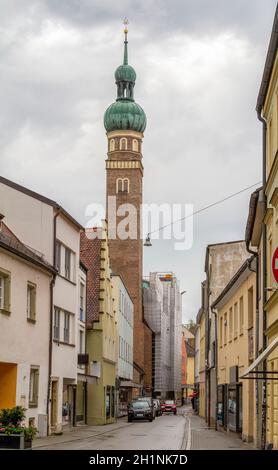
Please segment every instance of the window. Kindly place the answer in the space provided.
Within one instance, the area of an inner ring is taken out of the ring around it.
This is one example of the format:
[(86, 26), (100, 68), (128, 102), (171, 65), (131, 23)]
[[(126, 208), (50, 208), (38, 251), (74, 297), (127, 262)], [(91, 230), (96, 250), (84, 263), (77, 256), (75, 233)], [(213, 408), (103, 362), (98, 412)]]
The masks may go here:
[(132, 145), (133, 149), (133, 151), (138, 152), (138, 141), (137, 139), (133, 139)]
[(71, 276), (71, 251), (66, 246), (65, 251), (65, 277), (70, 280)]
[(60, 241), (57, 240), (56, 243), (55, 263), (55, 267), (58, 271), (60, 274), (61, 270), (61, 245)]
[(123, 181), (123, 191), (125, 192), (129, 192), (129, 181), (126, 177)]
[(244, 310), (243, 297), (240, 298), (239, 309), (239, 334), (241, 335), (243, 334), (244, 316)]
[(231, 307), (229, 310), (229, 341), (233, 340), (232, 339), (233, 331), (233, 312)]
[(223, 318), (221, 315), (219, 325), (219, 333), (220, 343), (220, 347), (222, 347), (223, 343)]
[(35, 321), (36, 317), (36, 287), (34, 284), (28, 283), (27, 286), (27, 320)]
[(123, 178), (118, 178), (116, 184), (116, 189), (117, 193), (125, 192), (128, 193), (129, 191), (129, 179), (127, 178), (121, 179)]
[(85, 302), (84, 295), (85, 287), (83, 283), (80, 283), (80, 321), (85, 322), (85, 310), (84, 305), (85, 307)]
[(254, 307), (254, 302), (253, 287), (251, 287), (248, 291), (248, 329), (252, 328), (253, 326)]
[(9, 313), (10, 311), (10, 274), (6, 272), (1, 272), (0, 270), (0, 311), (3, 313)]
[(234, 338), (237, 338), (238, 332), (238, 303), (235, 303), (234, 306)]
[(116, 140), (112, 139), (110, 141), (110, 152), (115, 151), (115, 141)]
[(37, 407), (38, 405), (38, 397), (39, 377), (39, 367), (37, 366), (31, 366), (30, 372), (29, 393), (29, 407)]
[(54, 314), (54, 340), (60, 340), (60, 309), (56, 308), (55, 307)]
[(65, 312), (64, 315), (64, 341), (65, 343), (69, 343), (70, 335), (70, 314), (67, 312)]
[(127, 150), (127, 139), (125, 138), (121, 138), (120, 141), (120, 150)]

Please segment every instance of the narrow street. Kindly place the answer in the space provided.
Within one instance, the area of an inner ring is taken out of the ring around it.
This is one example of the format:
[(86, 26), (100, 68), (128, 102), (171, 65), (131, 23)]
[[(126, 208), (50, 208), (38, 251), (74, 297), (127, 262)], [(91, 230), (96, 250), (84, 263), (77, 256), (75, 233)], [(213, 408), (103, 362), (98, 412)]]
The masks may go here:
[(178, 415), (166, 414), (157, 418), (151, 424), (147, 421), (128, 423), (126, 418), (119, 419), (117, 423), (104, 426), (81, 426), (65, 432), (59, 436), (52, 436), (45, 438), (39, 438), (34, 441), (33, 449), (38, 450), (151, 450), (217, 450), (252, 450), (251, 446), (243, 442), (237, 434), (218, 431), (208, 428), (204, 419), (192, 413), (191, 406), (186, 406), (178, 409)]
[(42, 439), (36, 439), (33, 446), (34, 449), (43, 450), (135, 450), (148, 450), (146, 449), (160, 450), (179, 449), (183, 448), (184, 437), (186, 421), (184, 415), (184, 408), (180, 408), (176, 416), (168, 414), (158, 417), (151, 423), (147, 421), (128, 423), (126, 418), (123, 418), (113, 425), (101, 426), (85, 426), (61, 436), (55, 436)]

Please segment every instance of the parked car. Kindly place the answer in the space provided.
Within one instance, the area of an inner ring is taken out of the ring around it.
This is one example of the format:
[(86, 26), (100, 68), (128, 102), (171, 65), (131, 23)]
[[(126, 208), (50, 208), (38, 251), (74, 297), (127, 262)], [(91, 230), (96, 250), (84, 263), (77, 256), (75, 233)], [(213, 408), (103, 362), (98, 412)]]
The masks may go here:
[(153, 399), (152, 397), (148, 397), (144, 396), (146, 397), (139, 397), (134, 400), (137, 401), (147, 401), (149, 404), (152, 410), (153, 418), (154, 420), (156, 416), (156, 411), (154, 405)]
[(159, 399), (153, 399), (154, 406), (156, 414), (156, 416), (160, 416), (162, 415), (161, 404)]
[(134, 400), (128, 407), (128, 422), (132, 422), (133, 420), (146, 419), (150, 421), (151, 423), (153, 420), (153, 409), (148, 401), (136, 400)]
[(162, 412), (171, 412), (176, 415), (177, 413), (177, 408), (175, 403), (174, 400), (165, 400), (165, 401), (161, 406)]

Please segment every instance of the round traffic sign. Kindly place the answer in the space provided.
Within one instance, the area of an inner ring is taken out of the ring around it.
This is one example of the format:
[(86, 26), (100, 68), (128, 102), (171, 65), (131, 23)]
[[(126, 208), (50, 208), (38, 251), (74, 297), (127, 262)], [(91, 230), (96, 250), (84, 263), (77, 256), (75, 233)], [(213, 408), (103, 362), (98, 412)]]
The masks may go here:
[(273, 276), (276, 282), (278, 283), (278, 247), (277, 247), (274, 252), (272, 259), (272, 270)]

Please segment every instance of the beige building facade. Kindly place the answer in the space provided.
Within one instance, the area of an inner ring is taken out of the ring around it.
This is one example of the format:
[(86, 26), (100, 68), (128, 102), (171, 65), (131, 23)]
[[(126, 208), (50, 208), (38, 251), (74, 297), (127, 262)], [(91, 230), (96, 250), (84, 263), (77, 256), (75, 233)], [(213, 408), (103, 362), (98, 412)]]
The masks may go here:
[(218, 427), (231, 431), (240, 433), (243, 440), (249, 442), (254, 442), (256, 433), (255, 426), (256, 413), (255, 400), (255, 381), (247, 380), (240, 378), (245, 369), (254, 361), (254, 345), (256, 318), (256, 268), (255, 257), (251, 257), (245, 261), (214, 303), (212, 307), (217, 311), (217, 326), (217, 419)]

